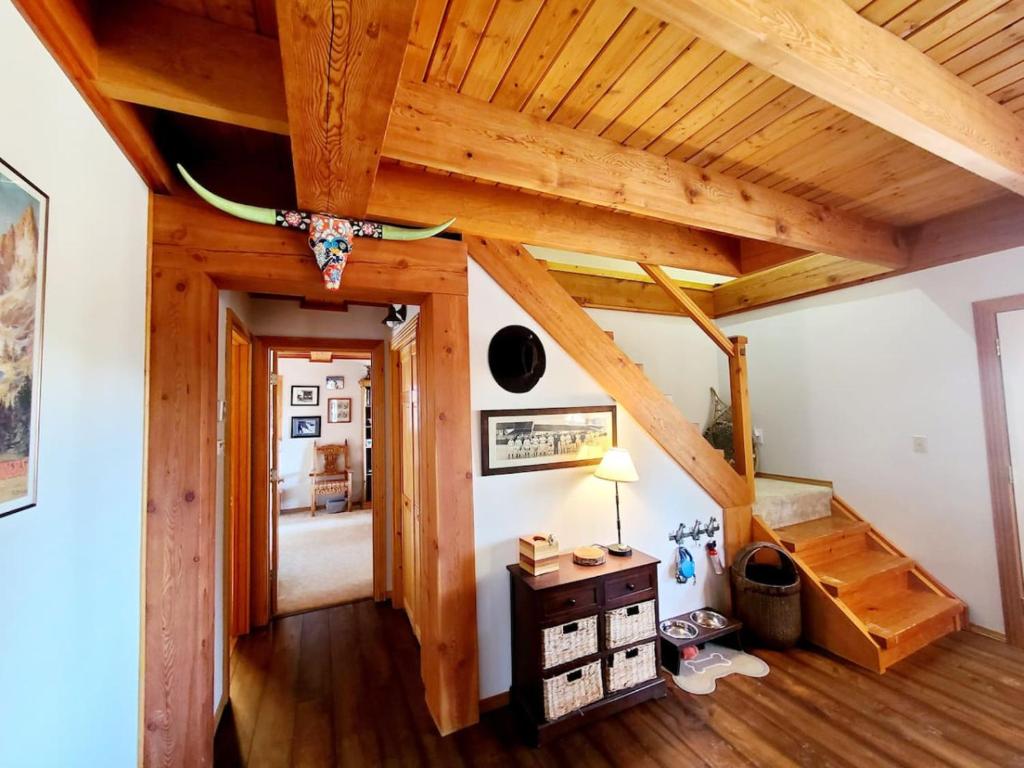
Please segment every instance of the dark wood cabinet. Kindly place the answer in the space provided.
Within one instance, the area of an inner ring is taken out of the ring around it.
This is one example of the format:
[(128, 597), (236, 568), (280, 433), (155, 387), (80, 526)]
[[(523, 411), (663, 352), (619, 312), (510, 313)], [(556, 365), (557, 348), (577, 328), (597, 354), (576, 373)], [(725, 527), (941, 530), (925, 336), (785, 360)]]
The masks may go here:
[[(510, 565), (512, 624), (512, 677), (511, 700), (530, 743), (539, 744), (576, 727), (666, 693), (665, 682), (660, 676), (660, 645), (657, 634), (658, 596), (657, 559), (635, 550), (630, 558), (607, 557), (606, 564), (591, 567), (577, 566), (569, 553), (560, 555), (558, 571), (532, 577), (517, 565)], [(583, 704), (560, 716), (549, 716), (566, 697), (551, 693), (568, 687), (587, 686), (579, 698)], [(594, 684), (594, 670), (600, 673), (600, 688)]]

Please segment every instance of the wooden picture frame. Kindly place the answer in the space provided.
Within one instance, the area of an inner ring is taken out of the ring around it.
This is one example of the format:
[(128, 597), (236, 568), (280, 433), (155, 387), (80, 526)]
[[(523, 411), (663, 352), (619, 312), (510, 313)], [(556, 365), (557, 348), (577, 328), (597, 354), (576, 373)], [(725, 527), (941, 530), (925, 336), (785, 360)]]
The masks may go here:
[(290, 405), (300, 407), (312, 407), (319, 406), (319, 398), (320, 387), (317, 385), (292, 385), (290, 391)]
[(6, 341), (0, 345), (0, 368), (8, 374), (0, 379), (0, 518), (33, 507), (37, 504), (40, 405), (43, 344), (43, 317), (49, 198), (46, 194), (4, 161), (0, 159), (0, 237), (7, 237), (14, 261), (8, 265), (12, 283), (0, 288), (0, 337)]
[(328, 398), (327, 403), (327, 423), (351, 423), (352, 419), (352, 398)]
[(321, 436), (321, 416), (318, 415), (314, 416), (292, 416), (291, 420), (290, 437), (299, 439), (318, 438)]
[(600, 462), (606, 450), (617, 444), (617, 409), (615, 405), (599, 406), (495, 410), (481, 411), (480, 430), (481, 456), (481, 474), (485, 476), (596, 465)]

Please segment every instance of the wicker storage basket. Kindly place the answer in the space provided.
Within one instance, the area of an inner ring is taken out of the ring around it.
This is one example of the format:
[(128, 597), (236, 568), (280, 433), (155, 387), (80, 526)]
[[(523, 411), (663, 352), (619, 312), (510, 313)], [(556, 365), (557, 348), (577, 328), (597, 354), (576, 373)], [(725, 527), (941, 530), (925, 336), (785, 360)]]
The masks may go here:
[(595, 615), (542, 630), (542, 663), (545, 670), (593, 653), (598, 651), (597, 629), (597, 616)]
[(654, 641), (638, 646), (617, 652), (608, 657), (604, 671), (606, 691), (610, 693), (631, 688), (643, 682), (654, 678), (657, 673), (655, 647)]
[(549, 721), (556, 719), (596, 701), (603, 697), (603, 690), (601, 678), (601, 662), (598, 660), (568, 672), (543, 680), (544, 718)]
[[(796, 565), (788, 552), (772, 543), (756, 542), (747, 546), (739, 553), (730, 570), (733, 593), (733, 604), (736, 617), (743, 623), (745, 636), (755, 645), (781, 650), (792, 647), (799, 640), (802, 629), (801, 600), (801, 581)], [(778, 552), (780, 565), (750, 563), (752, 556), (763, 548)]]
[(610, 649), (637, 642), (656, 635), (655, 601), (649, 601), (607, 611), (605, 615), (605, 629), (604, 634), (605, 648)]

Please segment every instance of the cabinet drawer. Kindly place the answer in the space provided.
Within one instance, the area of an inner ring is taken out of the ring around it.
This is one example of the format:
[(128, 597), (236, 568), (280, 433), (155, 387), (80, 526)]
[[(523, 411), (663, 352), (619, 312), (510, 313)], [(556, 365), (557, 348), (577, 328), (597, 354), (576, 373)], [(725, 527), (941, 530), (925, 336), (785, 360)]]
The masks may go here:
[(587, 585), (578, 585), (570, 588), (555, 590), (543, 594), (541, 600), (541, 612), (544, 619), (582, 612), (592, 612), (598, 605), (598, 585), (595, 583)]
[(653, 593), (655, 586), (655, 574), (653, 569), (644, 569), (631, 572), (607, 579), (605, 583), (605, 602), (608, 607), (635, 602), (653, 597)]

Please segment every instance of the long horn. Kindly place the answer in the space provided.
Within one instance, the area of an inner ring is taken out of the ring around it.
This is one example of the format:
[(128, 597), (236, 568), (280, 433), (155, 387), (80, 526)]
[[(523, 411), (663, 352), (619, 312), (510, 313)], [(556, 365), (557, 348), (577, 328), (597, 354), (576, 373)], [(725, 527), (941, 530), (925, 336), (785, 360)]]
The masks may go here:
[(454, 223), (455, 217), (445, 222), (436, 226), (427, 228), (407, 228), (386, 224), (382, 224), (382, 239), (387, 240), (391, 240), (408, 241), (429, 238), (445, 230)]
[(257, 223), (272, 225), (277, 224), (277, 213), (275, 209), (266, 208), (243, 204), (228, 200), (213, 193), (203, 187), (191, 177), (181, 164), (177, 164), (177, 168), (186, 182), (196, 193), (201, 198), (217, 209), (241, 219)]

